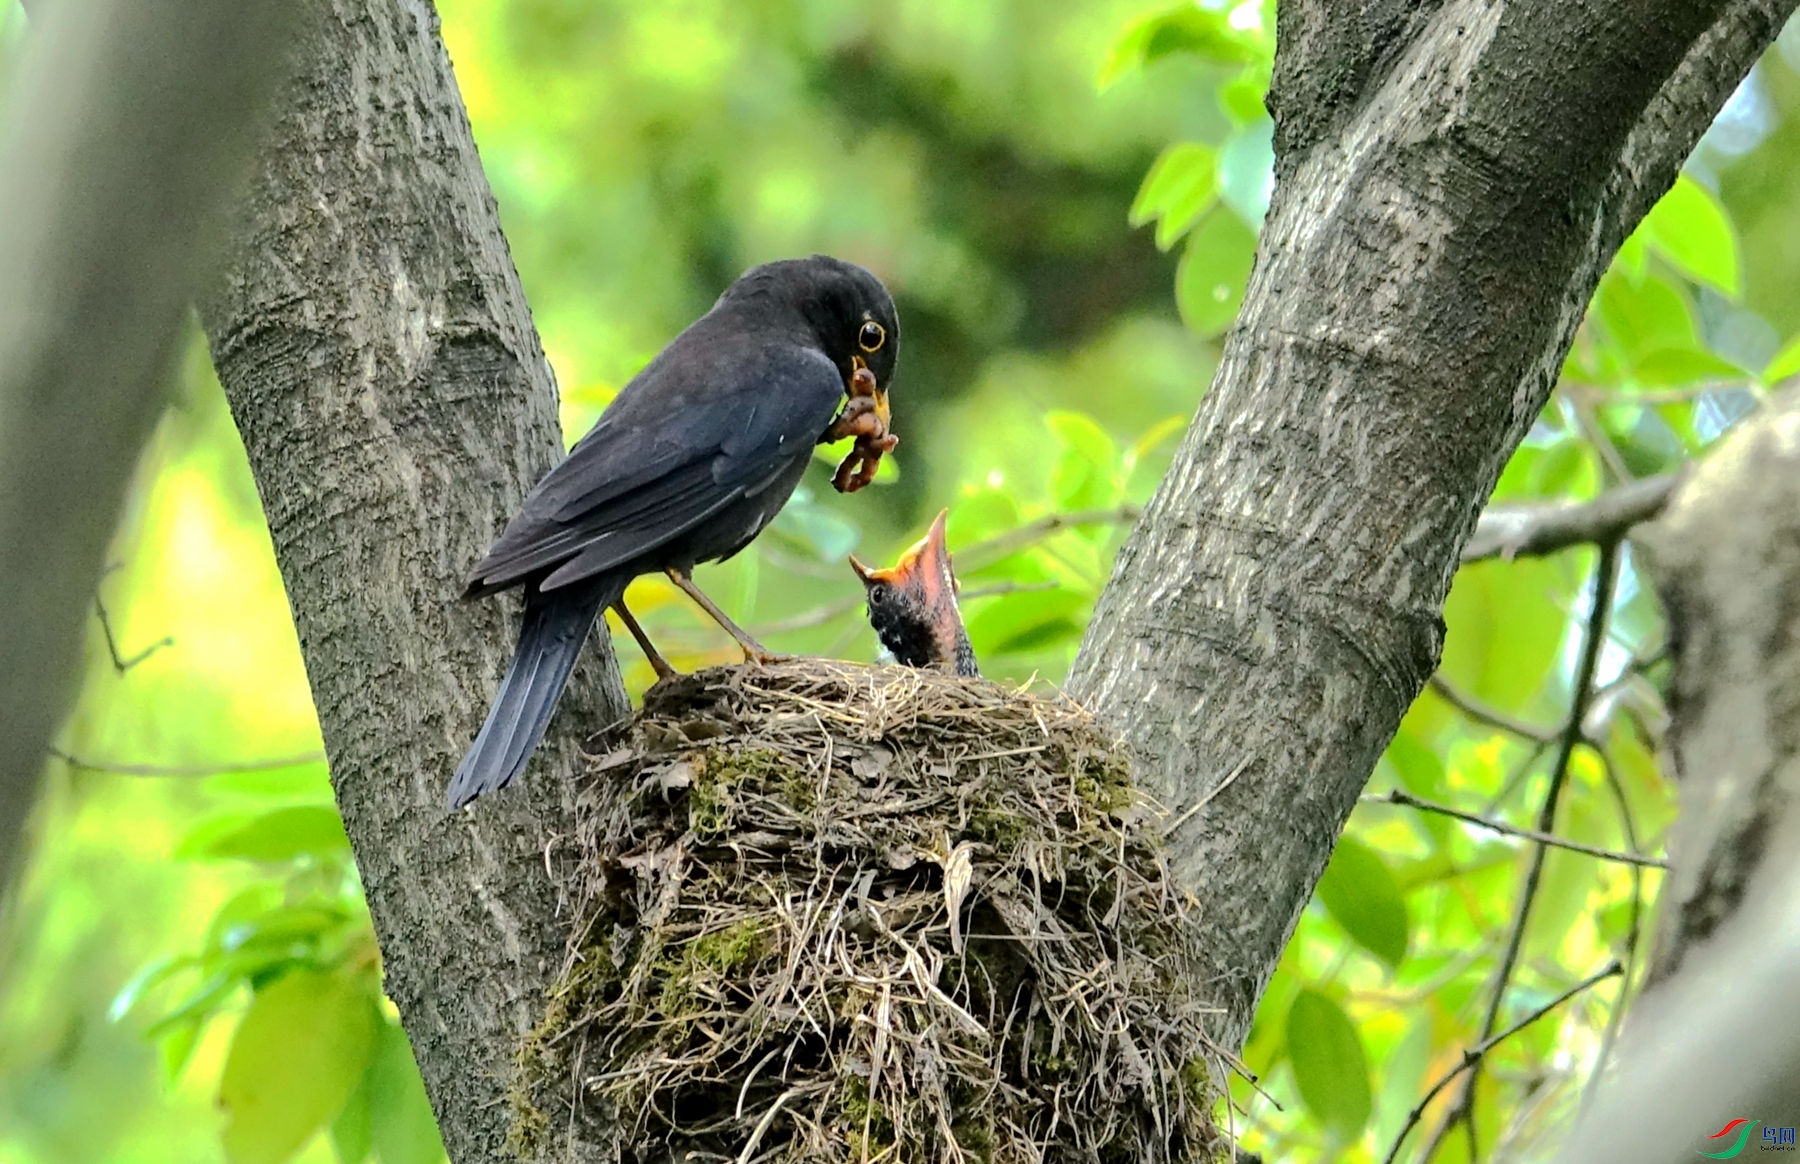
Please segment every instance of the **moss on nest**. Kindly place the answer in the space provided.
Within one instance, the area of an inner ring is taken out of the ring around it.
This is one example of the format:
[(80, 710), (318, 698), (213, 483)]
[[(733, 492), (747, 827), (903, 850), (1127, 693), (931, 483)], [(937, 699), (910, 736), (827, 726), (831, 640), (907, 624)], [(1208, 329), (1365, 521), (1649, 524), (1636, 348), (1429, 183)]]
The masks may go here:
[(803, 659), (785, 665), (710, 670), (653, 688), (643, 712), (603, 748), (580, 787), (579, 835), (558, 848), (574, 914), (569, 955), (537, 1028), (521, 1043), (513, 1095), (515, 1148), (528, 1152), (549, 1122), (534, 1097), (575, 1091), (586, 1117), (624, 1121), (627, 1160), (672, 1150), (765, 1161), (1203, 1160), (1224, 1147), (1207, 1121), (1222, 1069), (1202, 1030), (1206, 1007), (1193, 991), (1188, 928), (1162, 871), (1156, 813), (1132, 788), (1124, 753), (1072, 704), (935, 673)]

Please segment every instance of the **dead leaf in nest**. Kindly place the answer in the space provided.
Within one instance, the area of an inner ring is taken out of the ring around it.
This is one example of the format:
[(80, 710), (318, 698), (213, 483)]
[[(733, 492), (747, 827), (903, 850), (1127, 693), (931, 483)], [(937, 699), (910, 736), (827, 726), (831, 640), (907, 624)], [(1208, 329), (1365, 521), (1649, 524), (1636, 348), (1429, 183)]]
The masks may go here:
[(690, 788), (697, 773), (694, 763), (684, 759), (675, 762), (662, 770), (655, 777), (657, 787), (665, 793)]
[[(962, 905), (972, 882), (974, 845), (971, 841), (963, 841), (948, 851), (947, 857), (935, 857), (943, 870), (943, 887), (949, 919), (952, 951), (959, 956), (963, 951), (964, 943), (960, 919)], [(948, 836), (943, 843), (948, 849)]]
[(595, 762), (591, 770), (596, 774), (606, 772), (641, 759), (641, 755), (633, 748), (627, 747), (612, 751)]
[(858, 779), (868, 782), (878, 779), (894, 761), (894, 752), (883, 746), (877, 745), (869, 748), (853, 758), (851, 762), (851, 771)]

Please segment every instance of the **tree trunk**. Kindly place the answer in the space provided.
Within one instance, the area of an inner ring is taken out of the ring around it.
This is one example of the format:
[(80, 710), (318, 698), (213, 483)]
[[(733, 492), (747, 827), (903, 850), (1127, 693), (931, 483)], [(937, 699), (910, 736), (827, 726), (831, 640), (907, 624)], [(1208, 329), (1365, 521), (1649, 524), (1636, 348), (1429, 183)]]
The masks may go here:
[[(1122, 556), (1072, 677), (1075, 689), (1123, 728), (1139, 752), (1142, 780), (1188, 821), (1175, 838), (1177, 870), (1202, 901), (1226, 1041), (1237, 1040), (1366, 776), (1438, 656), (1441, 605), (1462, 544), (1504, 461), (1544, 402), (1576, 322), (1611, 253), (1660, 192), (1795, 0), (1552, 0), (1331, 3), (1284, 4), (1274, 93), (1279, 183), (1245, 309), (1175, 467)], [(332, 1), (247, 209), (230, 281), (204, 312), (216, 360), (249, 449), (296, 614), (341, 805), (364, 874), (388, 973), (454, 1158), (486, 1161), (500, 1150), (512, 1041), (532, 1020), (561, 941), (544, 859), (565, 822), (566, 727), (525, 796), (498, 797), (459, 817), (439, 808), (444, 778), (476, 727), (511, 643), (510, 623), (492, 607), (451, 605), (461, 574), (556, 453), (553, 395), (426, 0)], [(587, 686), (589, 717), (623, 709), (615, 674)], [(541, 1158), (599, 1157), (601, 1152), (550, 1137)]]
[(32, 37), (0, 110), (0, 469), (0, 709), (0, 902), (16, 865), (16, 839), (32, 809), (51, 737), (67, 712), (80, 661), (81, 629), (138, 456), (160, 413), (185, 307), (216, 254), (219, 220), (255, 151), (257, 121), (268, 107), (291, 20), (278, 0), (187, 0), (143, 3), (120, 0), (63, 5), (35, 14)]
[(516, 1037), (536, 1020), (565, 943), (545, 865), (552, 837), (569, 832), (566, 776), (580, 725), (607, 723), (627, 707), (604, 635), (595, 637), (599, 674), (577, 681), (524, 794), (491, 797), (474, 813), (449, 814), (442, 799), (450, 771), (477, 730), (515, 640), (514, 609), (497, 602), (459, 604), (460, 579), (561, 450), (554, 386), (524, 300), (428, 1), (328, 2), (240, 217), (228, 278), (201, 308), (214, 359), (250, 456), (298, 628), (337, 797), (354, 847), (384, 958), (385, 989), (398, 1005), (453, 1159), (497, 1159), (508, 1128), (505, 1090)]
[(1221, 1040), (1235, 1046), (1366, 779), (1439, 657), (1442, 605), (1467, 537), (1504, 464), (1546, 402), (1576, 325), (1613, 252), (1657, 197), (1794, 3), (1449, 2), (1438, 5), (1285, 3), (1272, 90), (1278, 181), (1248, 293), (1211, 387), (1169, 473), (1121, 554), (1074, 667), (1070, 688), (1123, 730), (1140, 758), (1139, 778), (1184, 824), (1173, 839), (1179, 873), (1204, 906), (1205, 948), (1221, 991)]

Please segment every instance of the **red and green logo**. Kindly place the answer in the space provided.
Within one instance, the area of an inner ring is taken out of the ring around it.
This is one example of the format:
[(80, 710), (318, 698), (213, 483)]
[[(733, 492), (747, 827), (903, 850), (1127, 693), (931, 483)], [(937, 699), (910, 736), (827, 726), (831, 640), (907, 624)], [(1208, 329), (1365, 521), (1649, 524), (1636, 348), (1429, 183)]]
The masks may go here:
[(1710, 1140), (1722, 1140), (1735, 1132), (1736, 1138), (1729, 1148), (1714, 1152), (1699, 1152), (1700, 1155), (1716, 1159), (1730, 1159), (1739, 1155), (1745, 1146), (1750, 1134), (1758, 1120), (1740, 1119), (1732, 1119), (1719, 1131), (1706, 1138)]

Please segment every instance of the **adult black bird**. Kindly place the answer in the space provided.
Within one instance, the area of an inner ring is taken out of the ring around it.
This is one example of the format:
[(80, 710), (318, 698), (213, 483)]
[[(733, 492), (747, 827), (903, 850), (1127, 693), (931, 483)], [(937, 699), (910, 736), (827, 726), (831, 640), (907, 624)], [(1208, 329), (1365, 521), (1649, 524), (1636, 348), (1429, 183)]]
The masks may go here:
[(727, 559), (753, 540), (781, 509), (804, 473), (815, 444), (853, 434), (889, 449), (887, 395), (900, 339), (893, 300), (876, 276), (855, 264), (817, 255), (754, 267), (729, 287), (709, 312), (681, 333), (623, 389), (569, 456), (546, 475), (470, 576), (464, 598), (483, 597), (518, 585), (525, 588), (525, 612), (515, 655), (475, 742), (454, 773), (447, 799), (456, 808), (515, 779), (542, 737), (583, 643), (602, 609), (613, 607), (662, 678), (674, 674), (621, 601), (627, 585), (637, 575), (663, 571), (741, 644), (748, 660), (773, 658), (694, 586), (689, 575), (695, 563)]
[(958, 586), (945, 540), (946, 510), (937, 516), (924, 538), (905, 552), (893, 568), (871, 569), (852, 556), (849, 563), (864, 584), (870, 620), (883, 646), (903, 665), (942, 669), (964, 677), (979, 676), (978, 666), (957, 602)]

